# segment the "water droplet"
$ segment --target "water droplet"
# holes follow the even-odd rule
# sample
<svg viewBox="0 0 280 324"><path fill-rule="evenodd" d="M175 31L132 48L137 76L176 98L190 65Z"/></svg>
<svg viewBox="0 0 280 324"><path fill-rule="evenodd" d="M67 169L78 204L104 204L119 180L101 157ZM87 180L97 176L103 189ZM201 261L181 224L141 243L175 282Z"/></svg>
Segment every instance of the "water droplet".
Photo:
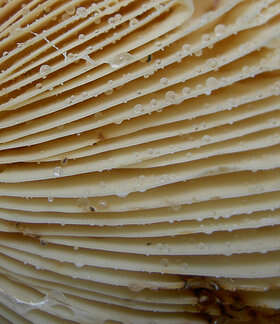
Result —
<svg viewBox="0 0 280 324"><path fill-rule="evenodd" d="M107 207L107 205L108 205L106 201L100 201L99 200L98 205L103 208Z"/></svg>
<svg viewBox="0 0 280 324"><path fill-rule="evenodd" d="M117 55L108 61L107 63L109 63L112 68L116 69L128 64L129 64L134 61L134 56L129 53L122 53Z"/></svg>
<svg viewBox="0 0 280 324"><path fill-rule="evenodd" d="M177 94L173 91L167 91L165 95L165 99L169 102L173 103L176 102L177 96Z"/></svg>
<svg viewBox="0 0 280 324"><path fill-rule="evenodd" d="M195 53L194 52L195 56L199 57L202 56L203 52L201 48L199 51L198 49Z"/></svg>
<svg viewBox="0 0 280 324"><path fill-rule="evenodd" d="M113 25L113 26L120 22L122 17L120 14L115 14L117 15L108 18L108 20L107 20L109 25Z"/></svg>
<svg viewBox="0 0 280 324"><path fill-rule="evenodd" d="M216 70L218 66L218 62L217 59L213 58L211 58L206 61L206 66L209 68Z"/></svg>
<svg viewBox="0 0 280 324"><path fill-rule="evenodd" d="M4 51L2 55L3 57L8 56L9 52L8 51Z"/></svg>
<svg viewBox="0 0 280 324"><path fill-rule="evenodd" d="M88 198L79 198L77 201L77 205L78 207L84 209L82 210L88 211L89 203L89 202Z"/></svg>
<svg viewBox="0 0 280 324"><path fill-rule="evenodd" d="M183 52L185 55L190 53L191 51L191 45L189 44L184 44L182 47Z"/></svg>
<svg viewBox="0 0 280 324"><path fill-rule="evenodd" d="M210 35L208 34L203 34L202 37L202 41L205 42L209 42L210 38Z"/></svg>
<svg viewBox="0 0 280 324"><path fill-rule="evenodd" d="M66 13L64 13L61 18L61 21L64 21L70 18L70 15Z"/></svg>
<svg viewBox="0 0 280 324"><path fill-rule="evenodd" d="M75 266L78 268L80 268L84 266L84 263L80 262L82 261L77 261L76 263L75 261Z"/></svg>
<svg viewBox="0 0 280 324"><path fill-rule="evenodd" d="M67 59L73 60L77 60L78 58L77 54L71 53L69 53L67 57L69 58Z"/></svg>
<svg viewBox="0 0 280 324"><path fill-rule="evenodd" d="M229 241L226 242L226 247L229 248L233 247L232 246L232 243Z"/></svg>
<svg viewBox="0 0 280 324"><path fill-rule="evenodd" d="M122 17L122 15L118 13L113 17L115 18L115 22L117 23L121 21Z"/></svg>
<svg viewBox="0 0 280 324"><path fill-rule="evenodd" d="M201 250L205 249L205 244L201 242L198 244L198 248Z"/></svg>
<svg viewBox="0 0 280 324"><path fill-rule="evenodd" d="M120 198L124 198L128 196L129 193L127 192L119 192L115 195L118 196Z"/></svg>
<svg viewBox="0 0 280 324"><path fill-rule="evenodd" d="M78 7L76 11L76 15L81 18L83 18L87 17L87 15L88 13L86 8L82 7Z"/></svg>
<svg viewBox="0 0 280 324"><path fill-rule="evenodd" d="M240 45L239 49L238 49L240 53L245 54L246 53L248 49L248 45L247 44L244 44Z"/></svg>
<svg viewBox="0 0 280 324"><path fill-rule="evenodd" d="M206 86L210 88L214 88L218 86L218 80L214 77L209 77L206 81Z"/></svg>
<svg viewBox="0 0 280 324"><path fill-rule="evenodd" d="M139 22L137 18L132 18L129 22L130 27L135 27L138 23Z"/></svg>
<svg viewBox="0 0 280 324"><path fill-rule="evenodd" d="M53 202L54 200L54 198L50 196L48 198L48 202Z"/></svg>
<svg viewBox="0 0 280 324"><path fill-rule="evenodd" d="M182 207L181 205L174 205L170 207L172 208L171 209L176 212L180 210Z"/></svg>
<svg viewBox="0 0 280 324"><path fill-rule="evenodd" d="M92 46L88 46L87 48L87 52L90 53L94 50L94 47Z"/></svg>
<svg viewBox="0 0 280 324"><path fill-rule="evenodd" d="M109 89L105 91L105 95L111 95L113 93L114 89Z"/></svg>
<svg viewBox="0 0 280 324"><path fill-rule="evenodd" d="M94 23L96 24L100 24L101 22L101 16L100 18L98 13L97 12L94 16Z"/></svg>
<svg viewBox="0 0 280 324"><path fill-rule="evenodd" d="M246 66L246 65L242 67L242 71L244 74L248 74L250 71L250 70L249 66Z"/></svg>
<svg viewBox="0 0 280 324"><path fill-rule="evenodd" d="M140 175L138 178L138 184L141 185L145 182L146 177L144 175Z"/></svg>
<svg viewBox="0 0 280 324"><path fill-rule="evenodd" d="M162 61L160 59L156 59L158 60L155 60L154 64L156 68L157 69L159 69L162 65Z"/></svg>
<svg viewBox="0 0 280 324"><path fill-rule="evenodd" d="M28 7L22 6L22 14L23 16L28 14L30 11L30 9Z"/></svg>
<svg viewBox="0 0 280 324"><path fill-rule="evenodd" d="M272 85L274 91L280 91L280 81L278 81L274 83L273 86Z"/></svg>
<svg viewBox="0 0 280 324"><path fill-rule="evenodd" d="M107 24L114 25L115 23L114 17L109 17L107 21L109 23Z"/></svg>
<svg viewBox="0 0 280 324"><path fill-rule="evenodd" d="M160 41L156 41L155 44L155 46L159 48L162 47L162 42Z"/></svg>
<svg viewBox="0 0 280 324"><path fill-rule="evenodd" d="M75 7L71 5L70 7L66 8L65 12L69 15L74 15L75 11Z"/></svg>
<svg viewBox="0 0 280 324"><path fill-rule="evenodd" d="M79 34L78 37L79 40L84 40L85 39L85 35L83 34Z"/></svg>
<svg viewBox="0 0 280 324"><path fill-rule="evenodd" d="M189 266L189 264L187 263L183 263L182 265L185 270L188 270Z"/></svg>
<svg viewBox="0 0 280 324"><path fill-rule="evenodd" d="M144 3L141 7L143 11L146 11L149 7L147 3L146 4Z"/></svg>
<svg viewBox="0 0 280 324"><path fill-rule="evenodd" d="M168 267L169 261L167 258L162 258L160 261L160 265L165 266L163 267Z"/></svg>
<svg viewBox="0 0 280 324"><path fill-rule="evenodd" d="M49 13L51 10L51 8L49 7L44 7L43 9L45 13Z"/></svg>
<svg viewBox="0 0 280 324"><path fill-rule="evenodd" d="M182 51L178 51L176 54L176 60L179 64L181 62L183 57L184 57L184 53Z"/></svg>
<svg viewBox="0 0 280 324"><path fill-rule="evenodd" d="M51 72L51 68L50 66L45 64L46 65L42 65L40 68L40 72L39 73L44 76L45 76Z"/></svg>
<svg viewBox="0 0 280 324"><path fill-rule="evenodd" d="M61 177L63 173L63 171L61 167L55 167L53 170L53 175L56 177Z"/></svg>
<svg viewBox="0 0 280 324"><path fill-rule="evenodd" d="M148 154L150 155L154 155L156 153L154 149L153 148L149 148L147 151Z"/></svg>
<svg viewBox="0 0 280 324"><path fill-rule="evenodd" d="M189 95L191 91L191 88L188 87L184 87L182 90L182 94L185 96Z"/></svg>
<svg viewBox="0 0 280 324"><path fill-rule="evenodd" d="M145 288L140 285L141 284L135 283L130 283L128 286L129 289L133 292L139 292L143 290Z"/></svg>
<svg viewBox="0 0 280 324"><path fill-rule="evenodd" d="M279 123L278 120L274 119L270 119L269 121L270 123L273 127L278 126Z"/></svg>
<svg viewBox="0 0 280 324"><path fill-rule="evenodd" d="M201 296L199 297L199 301L200 303L204 303L209 300L209 297L205 295L206 296Z"/></svg>
<svg viewBox="0 0 280 324"><path fill-rule="evenodd" d="M69 104L73 103L76 99L77 98L73 95L71 96L70 97L66 99L66 102Z"/></svg>
<svg viewBox="0 0 280 324"><path fill-rule="evenodd" d="M145 112L144 111L144 109L142 104L136 104L133 109L134 112L138 114L139 113Z"/></svg>
<svg viewBox="0 0 280 324"><path fill-rule="evenodd" d="M160 183L165 184L163 183L168 183L170 180L170 176L168 174L164 174L160 176L159 179Z"/></svg>
<svg viewBox="0 0 280 324"><path fill-rule="evenodd" d="M152 99L151 102L150 102L152 107L157 107L158 103L159 102L155 99Z"/></svg>
<svg viewBox="0 0 280 324"><path fill-rule="evenodd" d="M214 30L217 37L219 37L223 35L225 33L226 29L225 25L221 24L218 24L215 28Z"/></svg>
<svg viewBox="0 0 280 324"><path fill-rule="evenodd" d="M163 86L169 85L168 84L169 82L167 78L166 77L162 77L160 80L160 84Z"/></svg>
<svg viewBox="0 0 280 324"><path fill-rule="evenodd" d="M41 89L42 87L42 83L37 83L35 86L36 89Z"/></svg>
<svg viewBox="0 0 280 324"><path fill-rule="evenodd" d="M87 91L83 91L81 95L83 98L88 98L89 95Z"/></svg>

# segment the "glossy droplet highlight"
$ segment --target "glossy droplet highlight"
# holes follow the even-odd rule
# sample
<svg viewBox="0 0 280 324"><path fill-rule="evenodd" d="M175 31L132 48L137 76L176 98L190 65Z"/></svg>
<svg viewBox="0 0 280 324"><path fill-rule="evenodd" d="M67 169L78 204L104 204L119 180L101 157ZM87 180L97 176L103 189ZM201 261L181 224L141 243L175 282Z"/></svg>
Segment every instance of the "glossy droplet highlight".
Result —
<svg viewBox="0 0 280 324"><path fill-rule="evenodd" d="M136 104L133 109L134 112L137 113L141 113L145 110L144 109L142 104Z"/></svg>
<svg viewBox="0 0 280 324"><path fill-rule="evenodd" d="M162 77L160 80L160 84L163 86L169 85L168 84L169 82L167 78L166 77Z"/></svg>
<svg viewBox="0 0 280 324"><path fill-rule="evenodd" d="M184 87L182 90L182 94L185 96L190 94L191 90L192 89L188 87Z"/></svg>
<svg viewBox="0 0 280 324"><path fill-rule="evenodd" d="M169 262L167 258L163 258L160 260L160 264L165 267L168 267Z"/></svg>
<svg viewBox="0 0 280 324"><path fill-rule="evenodd" d="M169 102L173 103L176 102L177 96L177 94L173 91L167 91L165 95L165 99Z"/></svg>
<svg viewBox="0 0 280 324"><path fill-rule="evenodd" d="M55 167L53 170L53 175L56 177L61 177L63 175L63 171L61 167L57 166L59 167Z"/></svg>
<svg viewBox="0 0 280 324"><path fill-rule="evenodd" d="M214 88L218 86L218 80L214 77L209 77L206 81L206 86L210 88Z"/></svg>
<svg viewBox="0 0 280 324"><path fill-rule="evenodd" d="M119 68L125 65L129 64L134 61L134 56L128 53L122 53L117 55L108 61L107 63L109 63L112 68L115 69Z"/></svg>
<svg viewBox="0 0 280 324"><path fill-rule="evenodd" d="M226 29L225 25L221 24L218 24L215 28L214 30L217 37L219 37L223 35L225 33Z"/></svg>
<svg viewBox="0 0 280 324"><path fill-rule="evenodd" d="M79 7L78 9L77 7L76 14L79 18L83 18L87 17L87 9L83 7Z"/></svg>
<svg viewBox="0 0 280 324"><path fill-rule="evenodd" d="M157 107L158 103L159 102L155 99L152 99L151 102L150 102L152 107Z"/></svg>
<svg viewBox="0 0 280 324"><path fill-rule="evenodd" d="M129 22L130 27L135 27L139 22L137 18L132 18Z"/></svg>
<svg viewBox="0 0 280 324"><path fill-rule="evenodd" d="M189 44L185 44L182 46L182 50L185 55L190 53L191 51L191 45Z"/></svg>
<svg viewBox="0 0 280 324"><path fill-rule="evenodd" d="M133 292L139 292L143 290L144 289L140 284L136 283L132 283L128 285L128 288Z"/></svg>
<svg viewBox="0 0 280 324"><path fill-rule="evenodd" d="M50 66L45 64L46 65L42 65L40 68L40 74L44 76L50 73L51 72L51 68Z"/></svg>

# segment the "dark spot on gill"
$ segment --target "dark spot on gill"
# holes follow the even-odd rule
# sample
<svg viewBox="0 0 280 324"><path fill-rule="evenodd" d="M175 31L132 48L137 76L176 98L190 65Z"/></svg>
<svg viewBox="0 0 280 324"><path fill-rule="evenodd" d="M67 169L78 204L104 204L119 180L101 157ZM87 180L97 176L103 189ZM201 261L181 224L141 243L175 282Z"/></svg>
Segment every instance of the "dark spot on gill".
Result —
<svg viewBox="0 0 280 324"><path fill-rule="evenodd" d="M212 11L216 10L219 6L220 0L213 0L213 2L211 6L210 11Z"/></svg>
<svg viewBox="0 0 280 324"><path fill-rule="evenodd" d="M42 239L40 239L40 245L45 246L47 246L48 242Z"/></svg>
<svg viewBox="0 0 280 324"><path fill-rule="evenodd" d="M61 165L66 165L68 162L68 158L66 157L61 160Z"/></svg>
<svg viewBox="0 0 280 324"><path fill-rule="evenodd" d="M245 300L243 300L241 292L235 291L229 291L222 288L211 278L191 276L193 277L184 277L185 285L185 289L191 290L197 298L197 309L205 318L209 324L223 324L248 322L258 324L264 323L275 324L280 323L280 311L258 307L258 308L247 305Z"/></svg>
<svg viewBox="0 0 280 324"><path fill-rule="evenodd" d="M101 141L105 140L105 137L101 131L98 135L98 140Z"/></svg>

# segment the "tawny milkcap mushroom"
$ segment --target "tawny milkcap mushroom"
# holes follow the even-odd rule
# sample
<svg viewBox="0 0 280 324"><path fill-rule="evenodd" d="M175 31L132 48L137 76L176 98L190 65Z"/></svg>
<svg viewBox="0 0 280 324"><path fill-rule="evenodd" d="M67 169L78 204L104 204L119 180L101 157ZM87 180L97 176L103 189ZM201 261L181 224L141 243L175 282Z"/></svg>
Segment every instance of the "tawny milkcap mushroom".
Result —
<svg viewBox="0 0 280 324"><path fill-rule="evenodd" d="M55 0L0 0L0 309L0 322L16 324L165 324L280 323L280 73L280 0Z"/></svg>

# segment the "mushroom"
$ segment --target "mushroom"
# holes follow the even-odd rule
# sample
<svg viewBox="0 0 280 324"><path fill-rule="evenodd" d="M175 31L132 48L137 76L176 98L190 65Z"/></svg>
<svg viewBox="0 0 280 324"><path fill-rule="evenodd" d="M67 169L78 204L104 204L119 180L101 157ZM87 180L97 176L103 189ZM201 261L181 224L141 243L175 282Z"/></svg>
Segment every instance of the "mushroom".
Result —
<svg viewBox="0 0 280 324"><path fill-rule="evenodd" d="M231 323L248 322L279 323L280 281L280 96L280 46L279 41L280 19L280 2L269 0L183 0L82 0L4 1L0 2L0 232L0 323L175 324Z"/></svg>

